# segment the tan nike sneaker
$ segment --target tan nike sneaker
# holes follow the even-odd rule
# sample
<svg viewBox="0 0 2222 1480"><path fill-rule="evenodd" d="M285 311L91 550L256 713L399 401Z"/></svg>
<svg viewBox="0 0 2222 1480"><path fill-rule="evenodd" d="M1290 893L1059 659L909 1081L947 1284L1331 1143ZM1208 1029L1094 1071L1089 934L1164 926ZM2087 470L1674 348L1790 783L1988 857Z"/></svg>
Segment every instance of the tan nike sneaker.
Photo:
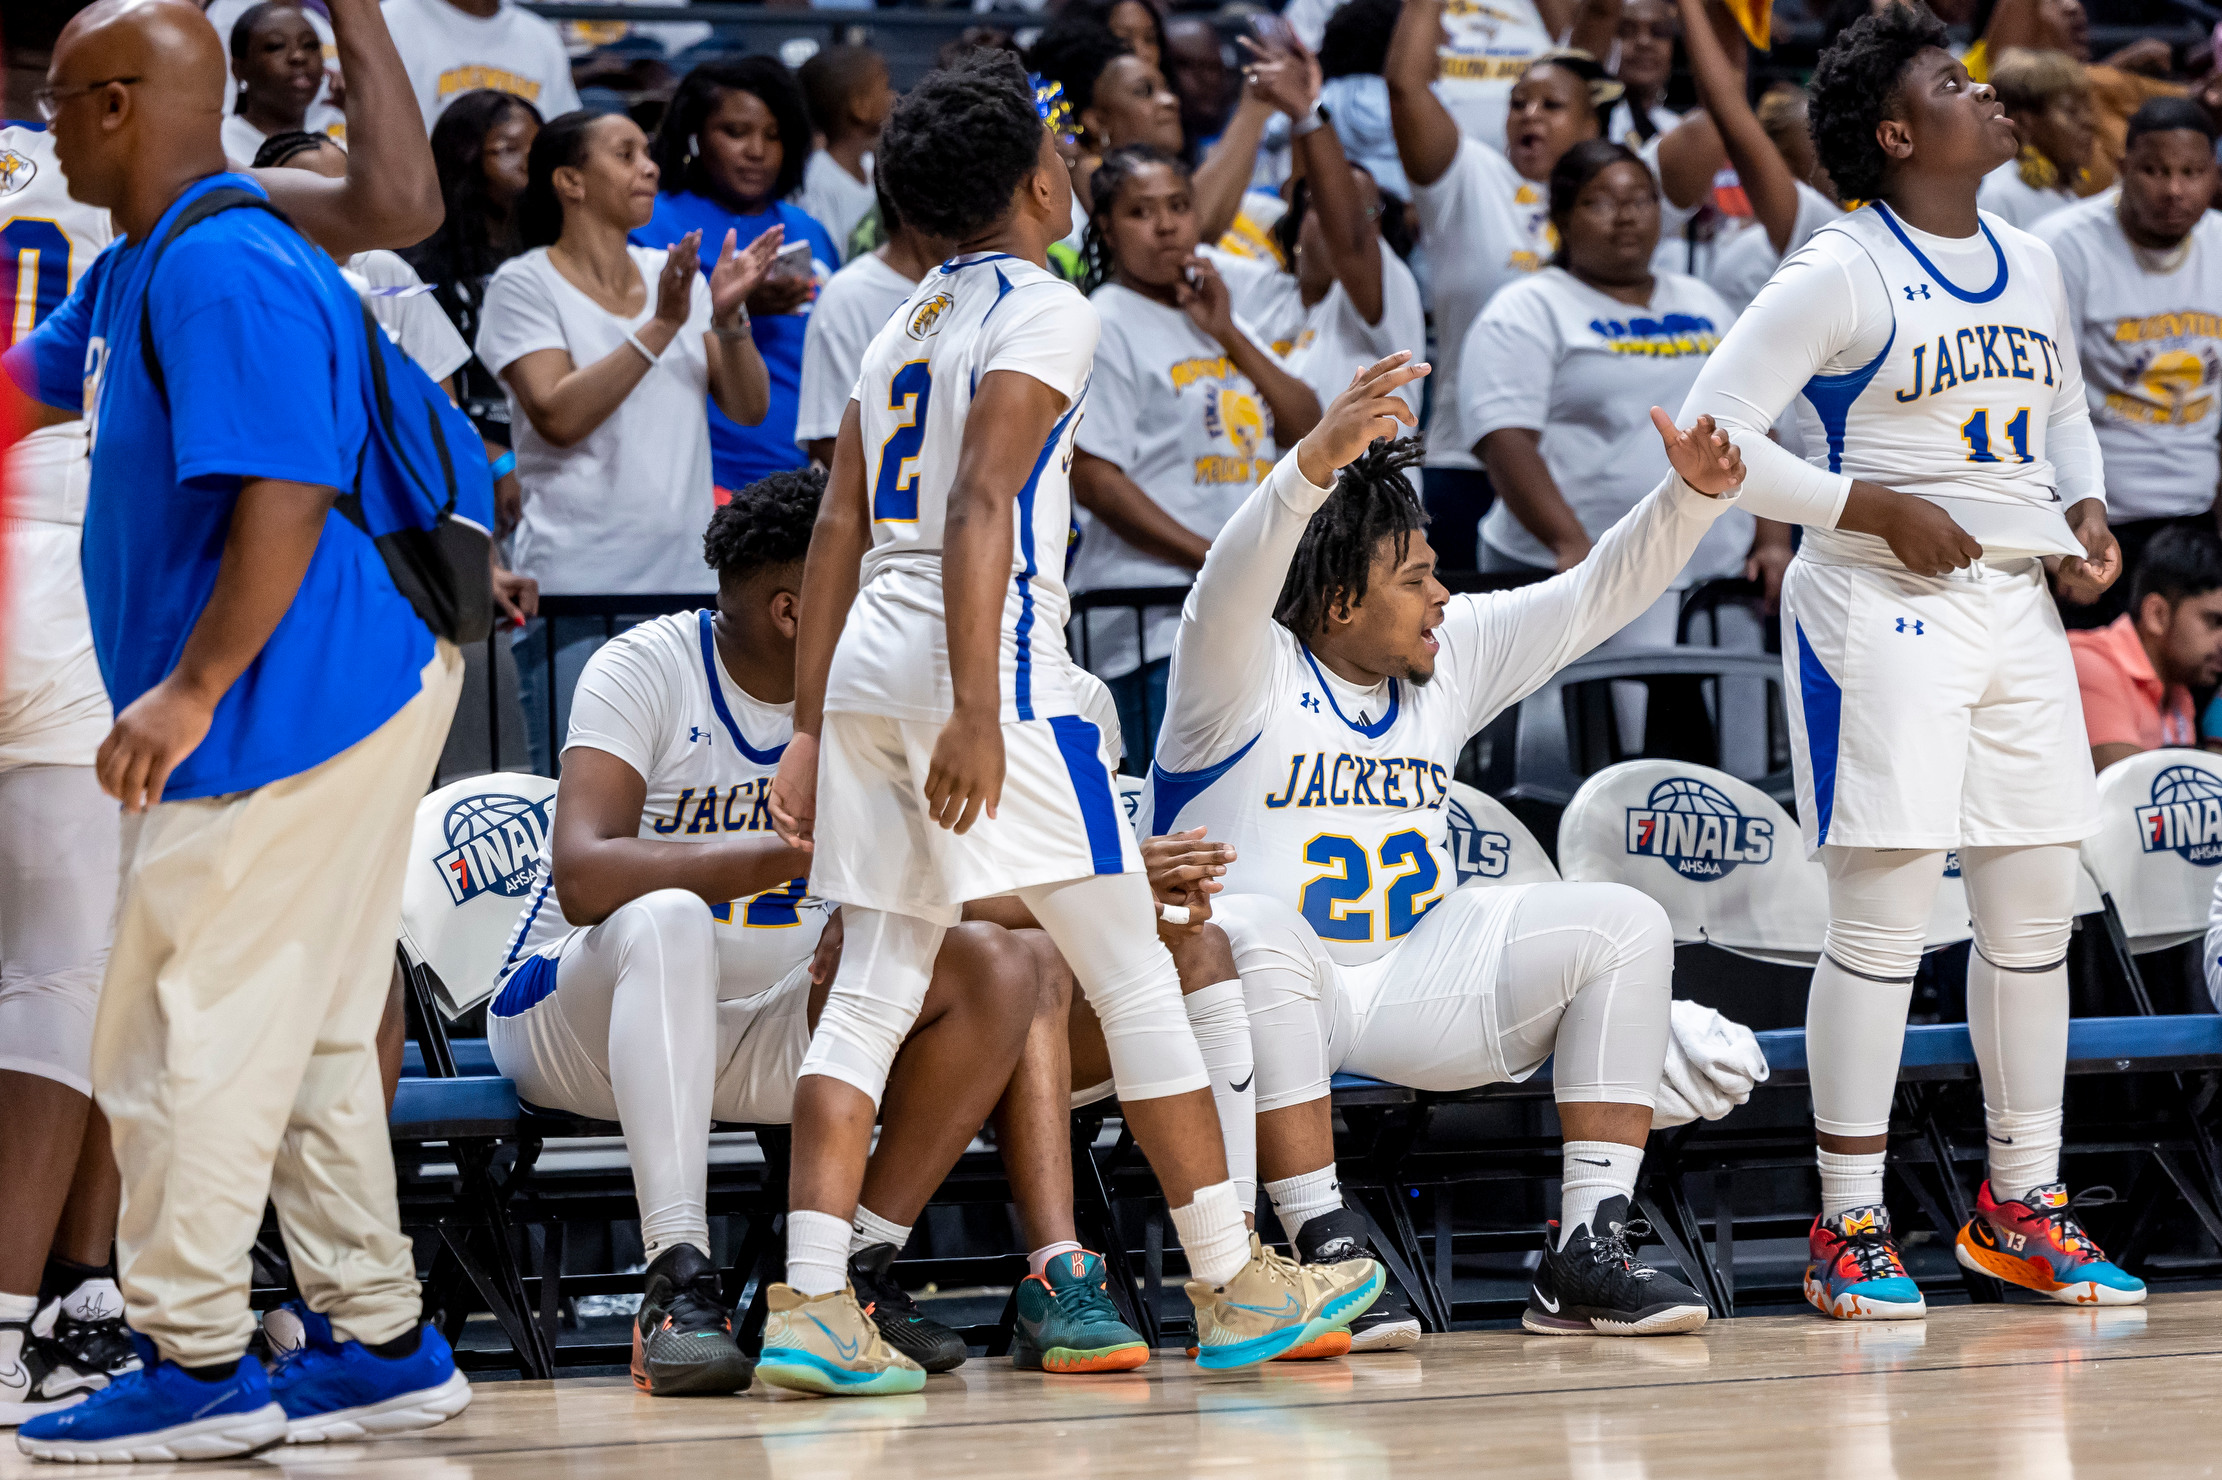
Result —
<svg viewBox="0 0 2222 1480"><path fill-rule="evenodd" d="M810 1298L784 1283L773 1283L768 1290L769 1312L756 1374L759 1380L784 1389L838 1396L918 1393L927 1374L915 1361L885 1344L873 1319L857 1304L852 1287Z"/></svg>
<svg viewBox="0 0 2222 1480"><path fill-rule="evenodd" d="M1373 1258L1360 1258L1334 1264L1300 1265L1263 1246L1255 1234L1251 1236L1251 1260L1224 1285L1215 1288L1201 1281L1190 1281L1185 1289L1196 1311L1199 1365L1210 1370L1226 1370L1262 1363L1321 1337L1329 1329L1355 1318L1370 1306L1385 1285L1385 1272Z"/></svg>

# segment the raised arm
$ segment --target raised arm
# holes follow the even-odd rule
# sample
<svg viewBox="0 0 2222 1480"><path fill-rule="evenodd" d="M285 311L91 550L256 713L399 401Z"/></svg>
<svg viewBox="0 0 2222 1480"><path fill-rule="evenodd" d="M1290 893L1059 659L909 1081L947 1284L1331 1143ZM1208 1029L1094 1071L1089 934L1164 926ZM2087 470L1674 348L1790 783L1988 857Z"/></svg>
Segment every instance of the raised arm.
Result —
<svg viewBox="0 0 2222 1480"><path fill-rule="evenodd" d="M1685 49L1702 106L1710 116L1756 216L1778 255L1786 250L1797 217L1798 201L1795 176L1766 133L1746 98L1743 36L1733 19L1709 0L1680 0Z"/></svg>
<svg viewBox="0 0 2222 1480"><path fill-rule="evenodd" d="M1382 71L1390 96L1392 130L1401 163L1415 188L1433 185L1450 169L1458 151L1460 135L1455 119L1434 93L1442 35L1441 0L1404 0Z"/></svg>
<svg viewBox="0 0 2222 1480"><path fill-rule="evenodd" d="M1316 393L1249 338L1234 319L1230 292L1209 260L1198 255L1188 260L1189 279L1178 288L1182 308L1198 328L1220 345L1237 369L1259 389L1272 413L1276 445L1288 449L1319 422L1320 410Z"/></svg>
<svg viewBox="0 0 2222 1480"><path fill-rule="evenodd" d="M752 331L745 315L745 300L768 273L785 228L776 225L760 234L745 250L736 251L736 232L728 229L708 281L712 310L711 328L704 336L710 391L720 410L740 425L756 425L762 421L769 408L769 372L754 343Z"/></svg>
<svg viewBox="0 0 2222 1480"><path fill-rule="evenodd" d="M329 0L329 12L346 87L344 104L348 134L348 168L343 178L331 179L306 170L275 168L250 171L254 179L306 235L341 259L375 248L403 249L425 239L441 224L445 210L423 116L377 0Z"/></svg>
<svg viewBox="0 0 2222 1480"><path fill-rule="evenodd" d="M1381 247L1364 214L1357 187L1335 128L1322 125L1296 138L1293 149L1309 185L1311 208L1318 213L1334 275L1367 325L1377 325L1383 312Z"/></svg>

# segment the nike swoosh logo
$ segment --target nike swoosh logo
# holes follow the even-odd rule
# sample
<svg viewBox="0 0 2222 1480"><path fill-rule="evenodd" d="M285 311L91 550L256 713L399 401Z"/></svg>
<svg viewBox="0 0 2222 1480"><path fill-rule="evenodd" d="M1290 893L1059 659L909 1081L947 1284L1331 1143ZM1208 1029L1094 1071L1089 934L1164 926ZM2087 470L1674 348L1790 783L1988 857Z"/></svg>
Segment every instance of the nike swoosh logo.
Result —
<svg viewBox="0 0 2222 1480"><path fill-rule="evenodd" d="M5 1368L0 1368L0 1387L28 1386L28 1372L20 1365L11 1365Z"/></svg>
<svg viewBox="0 0 2222 1480"><path fill-rule="evenodd" d="M1538 1304L1542 1305L1547 1312L1554 1314L1559 1313L1560 1307L1558 1300L1541 1292L1540 1287L1534 1287L1532 1292Z"/></svg>
<svg viewBox="0 0 2222 1480"><path fill-rule="evenodd" d="M1232 1093L1240 1094L1246 1091L1254 1080L1254 1072L1239 1083L1230 1084L1230 1089Z"/></svg>
<svg viewBox="0 0 2222 1480"><path fill-rule="evenodd" d="M1284 1301L1280 1307L1274 1308L1230 1302L1231 1308L1249 1311L1268 1316L1283 1316L1296 1313L1300 1308L1299 1303L1293 1295L1284 1295Z"/></svg>
<svg viewBox="0 0 2222 1480"><path fill-rule="evenodd" d="M860 1349L861 1338L846 1343L834 1333L816 1316L812 1314L811 1318L845 1360L853 1360Z"/></svg>
<svg viewBox="0 0 2222 1480"><path fill-rule="evenodd" d="M1578 1157L1573 1159L1580 1164L1602 1167L1609 1167L1612 1163L1602 1160L1592 1160Z"/></svg>
<svg viewBox="0 0 2222 1480"><path fill-rule="evenodd" d="M1994 1136L1990 1138L1994 1144L2009 1145L2015 1144L2012 1137L1998 1137Z"/></svg>

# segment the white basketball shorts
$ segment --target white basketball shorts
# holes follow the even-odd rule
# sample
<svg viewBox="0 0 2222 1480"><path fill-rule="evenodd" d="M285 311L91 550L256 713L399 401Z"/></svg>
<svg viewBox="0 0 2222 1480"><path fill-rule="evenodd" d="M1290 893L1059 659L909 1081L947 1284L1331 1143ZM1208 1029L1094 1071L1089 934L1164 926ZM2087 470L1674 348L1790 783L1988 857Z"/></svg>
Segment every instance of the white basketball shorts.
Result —
<svg viewBox="0 0 2222 1480"><path fill-rule="evenodd" d="M1140 854L1103 756L1097 726L1077 715L1004 723L1005 776L995 818L981 814L963 836L929 818L923 790L942 722L898 719L854 712L826 714L820 745L812 893L823 898L949 925L958 923L965 902L1099 874L1141 872Z"/></svg>
<svg viewBox="0 0 2222 1480"><path fill-rule="evenodd" d="M2096 791L2073 660L2038 559L1980 563L1943 577L1920 577L1901 568L1817 563L1801 556L1788 568L1782 590L1783 654L1797 796L1806 845L1924 850L2075 842L2097 831Z"/></svg>
<svg viewBox="0 0 2222 1480"><path fill-rule="evenodd" d="M621 1119L613 1094L607 1032L614 981L575 951L584 928L558 946L521 961L505 975L487 1019L489 1043L497 1064L529 1105L612 1121ZM809 959L804 959L771 986L722 980L716 1009L717 1041L711 1108L714 1121L783 1125L791 1120L794 1090L808 1042Z"/></svg>
<svg viewBox="0 0 2222 1480"><path fill-rule="evenodd" d="M26 765L90 766L111 725L111 709L94 653L80 567L81 522L88 465L81 423L34 432L9 450L5 471L9 516L1 526L0 557L6 559L4 607L0 612L0 769Z"/></svg>

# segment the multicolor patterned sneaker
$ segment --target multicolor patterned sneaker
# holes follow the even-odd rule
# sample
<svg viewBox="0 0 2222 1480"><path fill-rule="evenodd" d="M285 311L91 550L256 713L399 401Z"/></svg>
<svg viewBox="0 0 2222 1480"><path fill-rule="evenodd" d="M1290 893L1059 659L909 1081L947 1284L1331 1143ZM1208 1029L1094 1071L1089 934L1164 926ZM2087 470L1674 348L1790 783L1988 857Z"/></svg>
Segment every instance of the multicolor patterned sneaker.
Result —
<svg viewBox="0 0 2222 1480"><path fill-rule="evenodd" d="M1012 1355L1013 1368L1071 1374L1125 1371L1145 1365L1150 1354L1140 1335L1121 1321L1108 1296L1103 1262L1098 1255L1083 1250L1058 1255L1048 1260L1043 1276L1029 1276L1017 1291L1017 1326Z"/></svg>
<svg viewBox="0 0 2222 1480"><path fill-rule="evenodd" d="M2144 1282L2105 1259L2101 1250L2080 1227L2062 1181L2035 1188L2024 1199L1999 1201L1987 1179L1979 1191L1976 1213L1957 1235L1955 1254L1961 1266L2046 1295L2058 1302L2075 1305L2131 1305L2144 1302L2147 1292Z"/></svg>
<svg viewBox="0 0 2222 1480"><path fill-rule="evenodd" d="M926 1373L916 1362L888 1344L849 1286L820 1296L806 1296L785 1283L774 1283L768 1290L769 1313L755 1375L770 1385L791 1390L839 1396L916 1393L924 1387Z"/></svg>
<svg viewBox="0 0 2222 1480"><path fill-rule="evenodd" d="M1926 1316L1925 1300L1908 1273L1895 1246L1888 1211L1881 1203L1850 1209L1832 1218L1816 1218L1809 1234L1810 1261L1803 1280L1807 1300L1826 1315L1845 1320L1910 1320Z"/></svg>
<svg viewBox="0 0 2222 1480"><path fill-rule="evenodd" d="M1209 1370L1228 1370L1267 1361L1318 1338L1331 1328L1346 1325L1373 1304L1386 1282L1381 1264L1367 1257L1329 1265L1300 1265L1263 1246L1252 1233L1250 1261L1220 1288L1190 1280L1185 1289L1196 1311L1199 1366Z"/></svg>

